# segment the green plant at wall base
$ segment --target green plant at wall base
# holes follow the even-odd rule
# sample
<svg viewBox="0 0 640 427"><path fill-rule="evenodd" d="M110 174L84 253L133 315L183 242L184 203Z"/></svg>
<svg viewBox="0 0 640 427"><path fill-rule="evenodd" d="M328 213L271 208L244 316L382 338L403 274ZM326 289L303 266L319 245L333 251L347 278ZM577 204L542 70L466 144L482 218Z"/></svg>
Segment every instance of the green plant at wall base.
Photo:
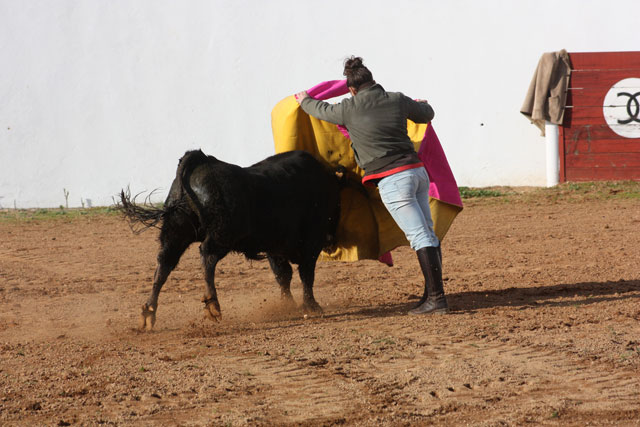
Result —
<svg viewBox="0 0 640 427"><path fill-rule="evenodd" d="M119 214L119 211L112 207L103 207L80 209L65 209L62 205L58 208L16 209L0 209L0 222L32 221L36 220L41 221L66 219L64 220L70 220L79 218L100 216L104 215L111 216Z"/></svg>
<svg viewBox="0 0 640 427"><path fill-rule="evenodd" d="M464 187L459 187L460 194L463 199L470 198L495 197L500 197L506 194L505 193L495 190L480 188L472 188L462 186Z"/></svg>

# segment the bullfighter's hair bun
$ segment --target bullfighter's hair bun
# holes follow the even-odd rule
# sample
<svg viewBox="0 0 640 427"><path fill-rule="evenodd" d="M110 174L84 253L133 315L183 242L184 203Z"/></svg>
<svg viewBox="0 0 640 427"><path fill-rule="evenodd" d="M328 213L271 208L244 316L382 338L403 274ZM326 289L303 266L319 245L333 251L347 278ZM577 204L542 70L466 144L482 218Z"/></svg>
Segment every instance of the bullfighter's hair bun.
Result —
<svg viewBox="0 0 640 427"><path fill-rule="evenodd" d="M360 57L351 56L351 57L346 59L344 63L344 72L345 76L352 74L358 69L363 68L367 68L365 67L364 67L362 58Z"/></svg>
<svg viewBox="0 0 640 427"><path fill-rule="evenodd" d="M352 56L344 61L344 69L343 74L347 79L347 86L357 89L364 85L370 85L374 83L371 71L364 65L361 57Z"/></svg>

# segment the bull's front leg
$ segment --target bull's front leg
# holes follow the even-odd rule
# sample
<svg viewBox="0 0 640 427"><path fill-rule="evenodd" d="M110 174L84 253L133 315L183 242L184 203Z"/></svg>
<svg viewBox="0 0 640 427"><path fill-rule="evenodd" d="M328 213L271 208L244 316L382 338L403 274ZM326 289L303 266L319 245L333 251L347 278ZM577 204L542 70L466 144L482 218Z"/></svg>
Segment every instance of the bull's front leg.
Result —
<svg viewBox="0 0 640 427"><path fill-rule="evenodd" d="M217 264L226 254L216 251L212 248L210 243L206 239L200 247L201 257L205 273L206 289L206 293L202 300L205 305L205 316L214 321L220 321L222 317L219 303L215 286L215 271Z"/></svg>
<svg viewBox="0 0 640 427"><path fill-rule="evenodd" d="M267 257L271 268L280 287L281 293L281 299L284 305L288 308L293 308L295 305L290 289L290 285L292 277L292 269L288 260L282 257L268 254Z"/></svg>
<svg viewBox="0 0 640 427"><path fill-rule="evenodd" d="M298 268L301 281L303 285L303 303L302 307L304 312L318 313L322 313L323 311L319 304L315 300L313 292L313 287L315 275L316 257L312 258L309 258L300 263Z"/></svg>

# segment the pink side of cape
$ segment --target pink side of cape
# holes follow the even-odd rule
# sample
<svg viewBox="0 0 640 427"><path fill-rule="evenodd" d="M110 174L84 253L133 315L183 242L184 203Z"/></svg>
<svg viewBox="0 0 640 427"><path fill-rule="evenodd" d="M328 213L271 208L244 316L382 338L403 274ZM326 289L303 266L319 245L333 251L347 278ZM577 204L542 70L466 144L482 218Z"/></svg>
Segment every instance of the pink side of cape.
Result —
<svg viewBox="0 0 640 427"><path fill-rule="evenodd" d="M307 90L308 95L315 99L324 100L343 95L349 92L347 87L346 80L334 80L322 82Z"/></svg>
<svg viewBox="0 0 640 427"><path fill-rule="evenodd" d="M427 128L424 138L418 151L418 155L424 164L429 176L430 182L430 186L429 195L434 198L450 204L462 207L463 206L456 181L436 133L431 123Z"/></svg>

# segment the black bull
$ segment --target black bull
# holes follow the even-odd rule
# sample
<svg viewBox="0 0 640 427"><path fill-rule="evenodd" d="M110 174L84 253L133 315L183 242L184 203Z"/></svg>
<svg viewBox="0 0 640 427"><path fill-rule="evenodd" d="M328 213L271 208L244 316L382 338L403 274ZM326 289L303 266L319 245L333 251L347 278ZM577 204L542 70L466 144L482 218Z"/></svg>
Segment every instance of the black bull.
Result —
<svg viewBox="0 0 640 427"><path fill-rule="evenodd" d="M133 224L139 222L147 227L160 225L160 248L150 296L142 309L142 328L151 329L155 323L159 294L163 285L185 251L194 242L201 242L200 252L206 280L205 312L213 320L220 320L221 314L214 281L216 264L230 252L243 253L248 259L263 259L265 254L281 290L281 295L285 303L292 304L293 300L290 290L292 271L290 263L298 264L299 275L303 285L303 311L308 312L322 311L312 294L316 262L320 252L334 244L340 209L340 175L305 151L295 151L274 155L254 165L244 168L223 162L198 150L187 152L180 160L175 178L162 208L137 205L128 192L121 191L119 207Z"/></svg>

